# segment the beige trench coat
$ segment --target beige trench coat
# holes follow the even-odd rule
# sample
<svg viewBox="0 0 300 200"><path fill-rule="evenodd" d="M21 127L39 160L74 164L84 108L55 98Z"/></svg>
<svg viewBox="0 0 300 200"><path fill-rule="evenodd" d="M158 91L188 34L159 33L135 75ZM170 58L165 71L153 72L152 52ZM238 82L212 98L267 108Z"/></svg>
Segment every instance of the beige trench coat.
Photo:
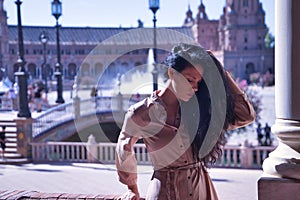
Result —
<svg viewBox="0 0 300 200"><path fill-rule="evenodd" d="M133 146L139 138L143 138L145 144L154 168L154 172L148 190L146 199L175 200L218 200L217 194L210 177L206 169L201 162L195 162L192 156L192 152L186 128L182 124L178 128L165 123L166 114L163 104L155 91L151 96L136 104L131 107L126 114L124 122L119 138L116 150L116 165L118 170L119 180L126 185L133 185L137 183L137 174L136 161L133 150ZM255 117L255 113L252 106L244 94L237 88L232 88L233 92L236 89L234 103L235 101L235 111L238 117L236 123L231 125L230 129L246 125L253 121Z"/></svg>

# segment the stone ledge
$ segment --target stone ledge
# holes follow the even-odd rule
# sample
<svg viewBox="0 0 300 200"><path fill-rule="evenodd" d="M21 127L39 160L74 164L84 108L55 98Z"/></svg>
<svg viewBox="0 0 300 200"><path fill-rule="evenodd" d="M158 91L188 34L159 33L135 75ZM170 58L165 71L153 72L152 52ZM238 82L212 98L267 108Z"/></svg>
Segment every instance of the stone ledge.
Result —
<svg viewBox="0 0 300 200"><path fill-rule="evenodd" d="M276 200L291 199L292 195L292 199L295 200L300 200L300 180L283 178L273 177L261 177L258 181L258 199L261 200Z"/></svg>
<svg viewBox="0 0 300 200"><path fill-rule="evenodd" d="M80 194L60 193L44 193L36 191L15 190L11 191L7 190L0 190L0 199L3 200L15 200L20 199L25 200L40 199L38 200L44 199L48 199L46 200L53 199L51 200L58 199L67 199L88 200L120 200L121 195L111 195L91 194ZM140 198L141 200L145 200L144 198Z"/></svg>

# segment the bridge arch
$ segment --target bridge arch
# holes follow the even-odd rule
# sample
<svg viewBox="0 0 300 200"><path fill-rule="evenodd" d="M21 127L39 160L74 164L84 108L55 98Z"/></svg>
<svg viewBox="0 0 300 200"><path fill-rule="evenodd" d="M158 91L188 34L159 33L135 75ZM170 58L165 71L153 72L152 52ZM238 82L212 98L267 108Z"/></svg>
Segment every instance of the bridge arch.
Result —
<svg viewBox="0 0 300 200"><path fill-rule="evenodd" d="M116 142L119 134L121 125L120 122L116 122L113 117L113 112L98 112L95 119L95 113L83 116L76 120L72 119L66 121L62 123L60 123L44 132L33 138L33 142L38 142L59 141L86 142L89 135L93 134L95 137L97 142ZM101 130L99 132L99 126L101 126Z"/></svg>

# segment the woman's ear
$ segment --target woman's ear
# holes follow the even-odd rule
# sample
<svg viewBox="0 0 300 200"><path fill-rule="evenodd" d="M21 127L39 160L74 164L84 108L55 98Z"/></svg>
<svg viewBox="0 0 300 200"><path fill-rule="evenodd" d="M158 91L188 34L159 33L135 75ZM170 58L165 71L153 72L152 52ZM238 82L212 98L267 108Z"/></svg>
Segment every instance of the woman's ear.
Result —
<svg viewBox="0 0 300 200"><path fill-rule="evenodd" d="M168 73L169 79L173 79L174 77L174 72L175 74L174 70L174 68L173 70L170 66L168 69Z"/></svg>

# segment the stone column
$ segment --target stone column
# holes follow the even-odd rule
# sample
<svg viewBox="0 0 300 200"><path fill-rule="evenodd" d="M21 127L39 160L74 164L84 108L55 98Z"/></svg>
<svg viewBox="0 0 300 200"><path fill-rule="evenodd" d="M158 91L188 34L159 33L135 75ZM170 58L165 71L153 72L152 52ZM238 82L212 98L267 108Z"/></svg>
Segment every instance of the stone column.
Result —
<svg viewBox="0 0 300 200"><path fill-rule="evenodd" d="M117 105L118 111L122 113L123 111L123 96L120 92L117 96Z"/></svg>
<svg viewBox="0 0 300 200"><path fill-rule="evenodd" d="M88 162L91 163L97 162L98 158L98 153L97 149L98 145L94 136L95 135L89 135L86 148L87 148L87 154Z"/></svg>
<svg viewBox="0 0 300 200"><path fill-rule="evenodd" d="M80 117L80 108L81 110L80 105L80 98L76 95L73 99L73 112L74 112L73 114L75 119L79 119Z"/></svg>
<svg viewBox="0 0 300 200"><path fill-rule="evenodd" d="M30 145L32 138L32 118L18 118L14 120L16 121L17 134L17 153L21 154L22 157L26 158L31 159L32 152L31 151L31 143Z"/></svg>
<svg viewBox="0 0 300 200"><path fill-rule="evenodd" d="M242 167L248 169L252 167L253 163L253 158L252 154L253 150L251 146L251 144L250 146L248 140L245 140L243 145L241 149L241 153L242 157L240 158L242 158L241 163Z"/></svg>
<svg viewBox="0 0 300 200"><path fill-rule="evenodd" d="M258 189L259 199L286 199L283 197L299 197L300 195L300 134L300 86L299 82L300 72L300 21L300 0L275 0L275 23L276 27L275 34L275 99L276 121L272 127L272 131L277 137L279 141L279 145L269 156L263 163L264 176L258 181Z"/></svg>
<svg viewBox="0 0 300 200"><path fill-rule="evenodd" d="M79 84L78 76L76 76L75 75L74 80L73 88L72 88L75 93L76 94L72 94L76 96L73 99L73 110L74 118L76 119L80 118L80 97L78 96Z"/></svg>

